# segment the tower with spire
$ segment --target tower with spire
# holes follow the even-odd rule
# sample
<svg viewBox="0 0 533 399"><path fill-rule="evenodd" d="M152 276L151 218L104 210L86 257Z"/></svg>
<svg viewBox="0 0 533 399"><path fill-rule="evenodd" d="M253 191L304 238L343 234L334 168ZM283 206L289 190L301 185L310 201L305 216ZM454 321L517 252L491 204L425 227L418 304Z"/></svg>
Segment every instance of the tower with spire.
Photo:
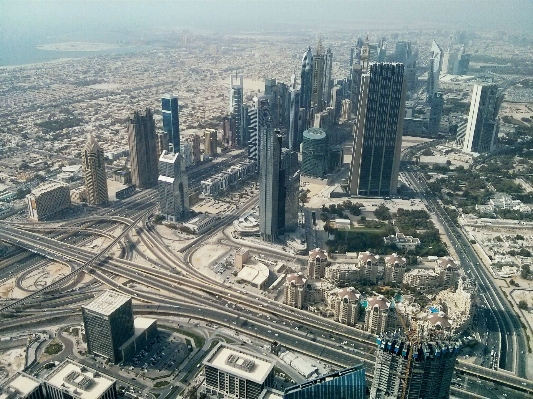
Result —
<svg viewBox="0 0 533 399"><path fill-rule="evenodd" d="M306 51L302 59L301 73L300 90L300 108L303 108L308 116L310 112L311 108L312 86L313 84L313 57L311 47L308 46Z"/></svg>
<svg viewBox="0 0 533 399"><path fill-rule="evenodd" d="M108 201L108 192L105 168L104 152L95 139L93 135L89 133L87 139L87 141L82 151L82 164L87 194L88 203L92 205L105 205Z"/></svg>

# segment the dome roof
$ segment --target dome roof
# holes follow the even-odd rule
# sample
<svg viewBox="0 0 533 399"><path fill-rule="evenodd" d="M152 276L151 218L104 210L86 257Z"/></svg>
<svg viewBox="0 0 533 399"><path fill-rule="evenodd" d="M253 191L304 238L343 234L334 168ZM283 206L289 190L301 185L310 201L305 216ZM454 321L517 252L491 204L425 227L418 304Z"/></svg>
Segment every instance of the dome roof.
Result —
<svg viewBox="0 0 533 399"><path fill-rule="evenodd" d="M451 328L451 324L448 317L443 311L436 313L432 313L428 318L429 323L438 328L444 329L448 329Z"/></svg>
<svg viewBox="0 0 533 399"><path fill-rule="evenodd" d="M287 275L286 280L288 284L296 285L297 286L301 286L305 284L306 280L303 276L303 274L301 273L295 273Z"/></svg>
<svg viewBox="0 0 533 399"><path fill-rule="evenodd" d="M377 307L381 310L386 310L390 308L391 303L384 296L380 295L376 296L370 297L367 300L368 304L367 309L371 309L372 308Z"/></svg>
<svg viewBox="0 0 533 399"><path fill-rule="evenodd" d="M309 259L312 260L316 259L318 257L322 260L326 260L327 258L327 253L323 250L319 248L312 249L314 250L309 251Z"/></svg>
<svg viewBox="0 0 533 399"><path fill-rule="evenodd" d="M351 301L358 301L360 297L360 293L353 287L347 287L339 290L337 294L338 294L339 298L343 299L346 298Z"/></svg>
<svg viewBox="0 0 533 399"><path fill-rule="evenodd" d="M378 260L377 259L376 255L375 255L368 251L364 252L360 252L358 256L358 259L363 262L374 261Z"/></svg>
<svg viewBox="0 0 533 399"><path fill-rule="evenodd" d="M390 264L394 264L397 263L400 265L405 265L406 263L406 259L399 256L395 253L392 254L385 257L385 259L386 263Z"/></svg>

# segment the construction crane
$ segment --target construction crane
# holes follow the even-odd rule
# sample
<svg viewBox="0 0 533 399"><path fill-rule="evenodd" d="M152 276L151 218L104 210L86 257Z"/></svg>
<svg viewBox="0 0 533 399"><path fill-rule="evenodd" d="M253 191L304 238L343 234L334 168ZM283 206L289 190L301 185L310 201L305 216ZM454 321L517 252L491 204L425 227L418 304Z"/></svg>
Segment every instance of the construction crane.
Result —
<svg viewBox="0 0 533 399"><path fill-rule="evenodd" d="M407 353L407 362L405 368L405 375L403 381L402 392L400 398L405 399L407 394L407 387L409 380L409 375L412 363L414 360L413 352L420 342L416 323L409 323L409 327L407 327L407 324L402 315L398 310L397 312L397 316L403 329L408 342L409 346Z"/></svg>

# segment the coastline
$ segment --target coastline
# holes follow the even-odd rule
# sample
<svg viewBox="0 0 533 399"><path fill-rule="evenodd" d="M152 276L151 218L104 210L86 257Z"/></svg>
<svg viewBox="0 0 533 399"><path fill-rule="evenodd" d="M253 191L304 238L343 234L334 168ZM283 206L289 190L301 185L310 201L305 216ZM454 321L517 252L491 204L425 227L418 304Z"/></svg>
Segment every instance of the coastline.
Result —
<svg viewBox="0 0 533 399"><path fill-rule="evenodd" d="M51 60L32 63L25 64L11 65L0 65L0 70L6 70L19 68L28 67L33 67L38 66L44 64L55 63L59 63L77 59L81 57L62 57L64 58L60 58Z"/></svg>

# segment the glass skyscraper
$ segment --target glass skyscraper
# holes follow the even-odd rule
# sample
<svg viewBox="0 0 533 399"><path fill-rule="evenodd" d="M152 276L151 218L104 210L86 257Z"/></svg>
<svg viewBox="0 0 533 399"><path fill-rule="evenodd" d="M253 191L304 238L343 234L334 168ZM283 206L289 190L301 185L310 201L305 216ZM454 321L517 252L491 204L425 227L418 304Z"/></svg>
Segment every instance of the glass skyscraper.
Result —
<svg viewBox="0 0 533 399"><path fill-rule="evenodd" d="M368 73L363 74L356 122L354 129L355 134L349 180L350 190L351 195L387 196L396 194L399 170L405 100L404 64L398 63L374 63L370 65Z"/></svg>
<svg viewBox="0 0 533 399"><path fill-rule="evenodd" d="M366 399L366 382L365 371L362 365L352 367L335 372L286 389L283 396L284 399L307 399L311 398L316 399Z"/></svg>
<svg viewBox="0 0 533 399"><path fill-rule="evenodd" d="M178 98L172 95L168 95L162 98L162 106L163 128L168 137L169 148L168 150L174 153L180 152L180 138L179 119L179 115Z"/></svg>

